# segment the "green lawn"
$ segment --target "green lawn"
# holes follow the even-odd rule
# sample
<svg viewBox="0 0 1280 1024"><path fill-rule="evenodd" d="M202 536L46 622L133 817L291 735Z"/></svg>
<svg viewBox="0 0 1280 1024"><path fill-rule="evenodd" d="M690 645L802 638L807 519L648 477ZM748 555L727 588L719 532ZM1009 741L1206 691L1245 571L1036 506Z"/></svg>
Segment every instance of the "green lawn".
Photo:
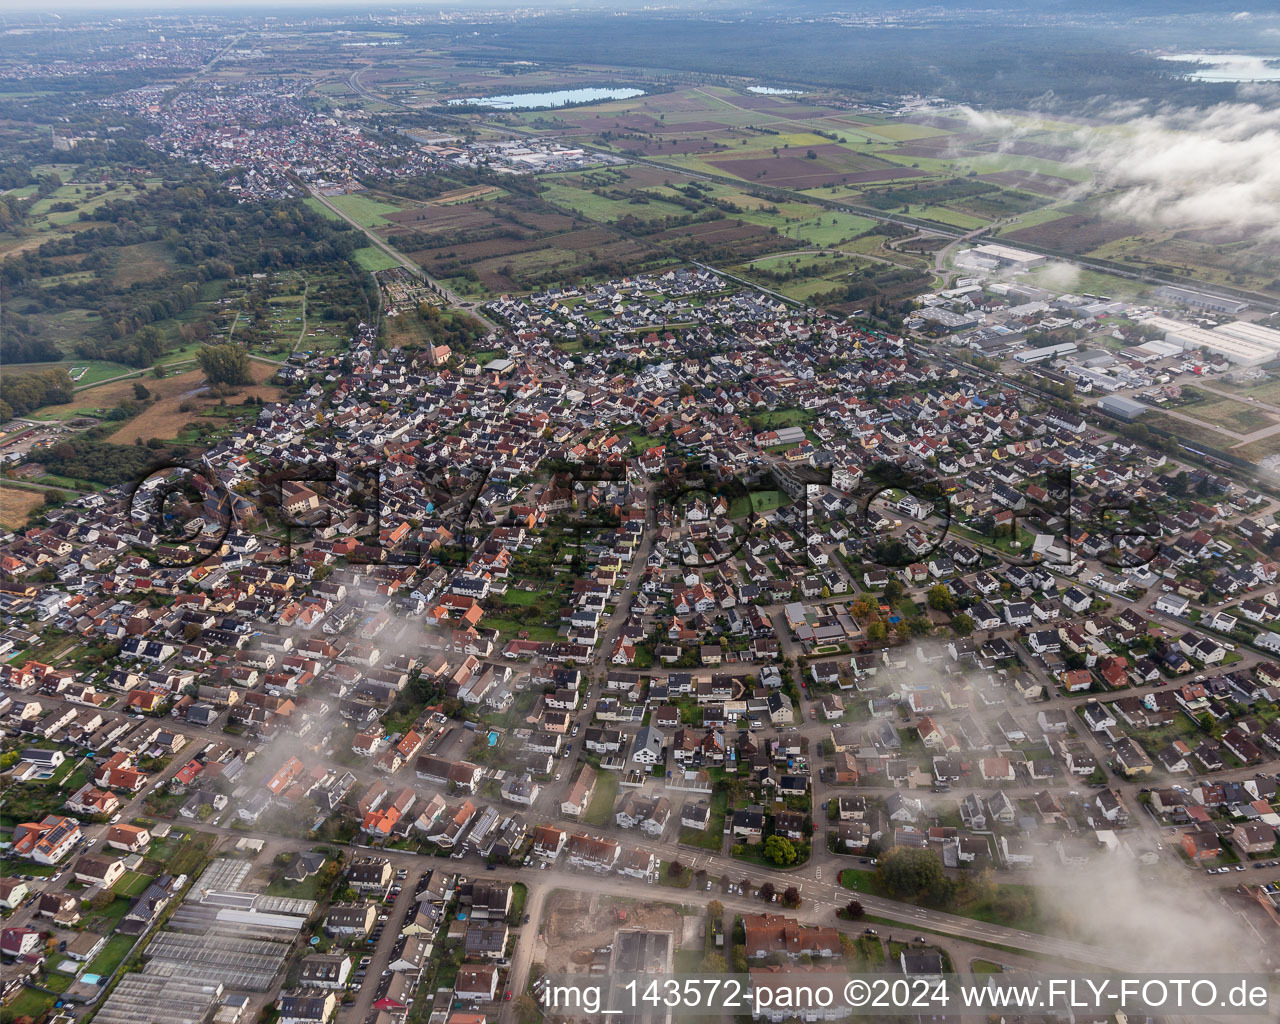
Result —
<svg viewBox="0 0 1280 1024"><path fill-rule="evenodd" d="M95 959L91 961L87 970L91 973L100 975L104 980L112 974L123 960L133 946L136 940L135 936L119 935L113 935Z"/></svg>
<svg viewBox="0 0 1280 1024"><path fill-rule="evenodd" d="M269 895L301 899L319 900L322 895L319 890L321 878L319 872L299 882L292 882L284 880L283 875L272 880L266 890Z"/></svg>
<svg viewBox="0 0 1280 1024"><path fill-rule="evenodd" d="M5 1022L14 1021L21 1017L26 1017L33 1020L40 1020L52 1007L57 997L29 988L23 988L19 995L4 1008L4 1018Z"/></svg>
<svg viewBox="0 0 1280 1024"><path fill-rule="evenodd" d="M512 901L509 916L510 924L517 926L521 923L527 901L528 889L524 883L517 882L512 884Z"/></svg>
<svg viewBox="0 0 1280 1024"><path fill-rule="evenodd" d="M365 227L373 227L388 224L385 215L399 212L399 207L360 195L355 194L329 197L329 203Z"/></svg>
<svg viewBox="0 0 1280 1024"><path fill-rule="evenodd" d="M355 250L351 255L357 264L367 271L374 272L393 268L402 265L398 261L376 246L367 246Z"/></svg>
<svg viewBox="0 0 1280 1024"><path fill-rule="evenodd" d="M486 628L493 628L499 630L502 636L507 639L515 639L520 631L526 631L531 640L555 642L559 639L558 630L547 626L522 623L513 620L486 616L483 623Z"/></svg>
<svg viewBox="0 0 1280 1024"><path fill-rule="evenodd" d="M607 824L612 821L614 803L619 789L619 779L616 773L601 770L597 776L597 783L591 800L583 818L585 823L598 826Z"/></svg>
<svg viewBox="0 0 1280 1024"><path fill-rule="evenodd" d="M683 845L688 845L708 850L719 852L723 842L723 830L727 812L728 794L724 791L715 791L711 797L709 818L707 828L702 831L691 829L682 829L679 842Z"/></svg>
<svg viewBox="0 0 1280 1024"><path fill-rule="evenodd" d="M127 896L137 896L144 892L152 881L152 877L137 871L128 871L114 887L116 893Z"/></svg>

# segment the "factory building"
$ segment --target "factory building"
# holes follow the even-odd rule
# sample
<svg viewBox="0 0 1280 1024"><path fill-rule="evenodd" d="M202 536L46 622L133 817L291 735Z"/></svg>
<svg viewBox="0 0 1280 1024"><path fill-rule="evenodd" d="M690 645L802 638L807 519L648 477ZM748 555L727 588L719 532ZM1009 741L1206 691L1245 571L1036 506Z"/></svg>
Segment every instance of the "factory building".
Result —
<svg viewBox="0 0 1280 1024"><path fill-rule="evenodd" d="M1024 270L1043 265L1048 261L1047 256L994 243L984 243L958 254L957 263L965 263L980 267L990 267L994 266L1007 267L1017 270Z"/></svg>
<svg viewBox="0 0 1280 1024"><path fill-rule="evenodd" d="M1078 346L1073 342L1065 342L1058 344L1037 348L1030 348L1016 353L1013 358L1018 362L1027 363L1036 363L1061 357L1077 351Z"/></svg>
<svg viewBox="0 0 1280 1024"><path fill-rule="evenodd" d="M1131 421L1135 420L1148 411L1148 406L1127 397L1115 395L1107 395L1100 399L1097 404L1098 408L1102 411L1126 421Z"/></svg>
<svg viewBox="0 0 1280 1024"><path fill-rule="evenodd" d="M1232 323L1211 330L1163 317L1152 317L1142 322L1164 332L1164 341L1178 344L1185 350L1204 348L1210 352L1220 355L1237 365L1256 366L1280 359L1280 332L1254 324Z"/></svg>
<svg viewBox="0 0 1280 1024"><path fill-rule="evenodd" d="M1166 286L1157 290L1156 296L1162 300L1187 307L1228 314L1237 315L1248 307L1248 303L1232 298L1171 286Z"/></svg>

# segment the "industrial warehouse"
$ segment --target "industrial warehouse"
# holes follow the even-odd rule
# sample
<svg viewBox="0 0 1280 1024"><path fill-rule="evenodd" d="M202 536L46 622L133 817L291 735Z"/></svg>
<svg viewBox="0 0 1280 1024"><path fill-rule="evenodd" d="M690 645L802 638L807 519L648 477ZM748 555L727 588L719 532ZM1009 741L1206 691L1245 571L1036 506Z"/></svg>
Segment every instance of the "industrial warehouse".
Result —
<svg viewBox="0 0 1280 1024"><path fill-rule="evenodd" d="M1155 315L1142 321L1145 326L1156 328L1164 332L1166 341L1178 344L1185 350L1203 348L1241 366L1259 366L1280 358L1280 331L1254 323L1238 321L1209 329Z"/></svg>

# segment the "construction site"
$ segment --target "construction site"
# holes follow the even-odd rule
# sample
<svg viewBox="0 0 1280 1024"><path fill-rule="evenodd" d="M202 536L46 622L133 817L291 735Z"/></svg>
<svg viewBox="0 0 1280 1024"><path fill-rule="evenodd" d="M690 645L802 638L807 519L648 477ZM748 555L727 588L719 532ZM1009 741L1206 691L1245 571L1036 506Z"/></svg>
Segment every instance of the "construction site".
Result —
<svg viewBox="0 0 1280 1024"><path fill-rule="evenodd" d="M644 904L592 894L557 891L548 898L541 929L534 952L534 960L543 964L546 974L603 974L616 971L633 972L670 971L674 950L689 942L701 945L701 917L682 915L676 906L661 904Z"/></svg>

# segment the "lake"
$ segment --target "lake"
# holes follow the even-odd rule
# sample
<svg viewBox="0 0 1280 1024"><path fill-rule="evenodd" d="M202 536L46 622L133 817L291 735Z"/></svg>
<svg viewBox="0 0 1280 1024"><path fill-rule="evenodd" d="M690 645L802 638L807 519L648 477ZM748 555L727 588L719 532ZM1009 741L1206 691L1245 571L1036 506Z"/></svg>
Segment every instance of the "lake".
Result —
<svg viewBox="0 0 1280 1024"><path fill-rule="evenodd" d="M1280 81L1280 64L1272 63L1277 59L1251 55L1198 53L1161 56L1162 60L1196 62L1207 65L1189 73L1186 78L1208 82L1237 82Z"/></svg>
<svg viewBox="0 0 1280 1024"><path fill-rule="evenodd" d="M581 88L544 92L519 93L493 96L451 99L448 105L478 105L504 110L518 110L561 107L570 104L632 98L643 94L643 90L631 88Z"/></svg>

